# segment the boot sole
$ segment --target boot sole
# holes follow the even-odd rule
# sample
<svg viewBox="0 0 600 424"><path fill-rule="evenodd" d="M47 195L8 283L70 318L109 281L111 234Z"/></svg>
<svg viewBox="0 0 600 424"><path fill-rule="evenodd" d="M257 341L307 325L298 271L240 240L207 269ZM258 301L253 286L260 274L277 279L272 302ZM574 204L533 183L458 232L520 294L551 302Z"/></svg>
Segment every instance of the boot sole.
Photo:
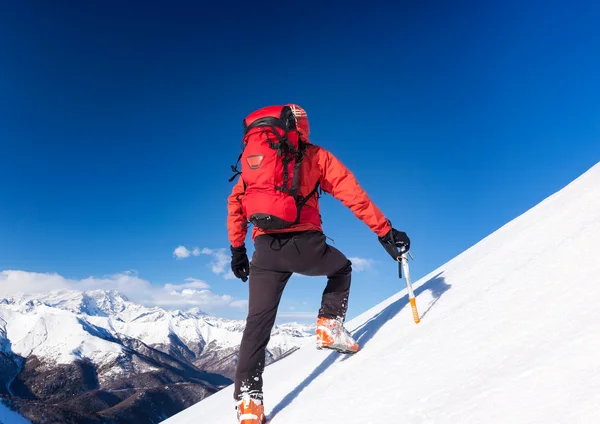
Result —
<svg viewBox="0 0 600 424"><path fill-rule="evenodd" d="M263 421L260 422L260 424L267 424L268 421L266 417L265 418L264 416ZM258 423L258 420L250 419L252 420L242 420L244 421L248 421L249 423L253 421L254 422Z"/></svg>
<svg viewBox="0 0 600 424"><path fill-rule="evenodd" d="M323 349L332 350L342 354L354 354L359 352L357 351L336 347L330 346L326 346L320 347L322 346L317 346L317 350L325 350Z"/></svg>

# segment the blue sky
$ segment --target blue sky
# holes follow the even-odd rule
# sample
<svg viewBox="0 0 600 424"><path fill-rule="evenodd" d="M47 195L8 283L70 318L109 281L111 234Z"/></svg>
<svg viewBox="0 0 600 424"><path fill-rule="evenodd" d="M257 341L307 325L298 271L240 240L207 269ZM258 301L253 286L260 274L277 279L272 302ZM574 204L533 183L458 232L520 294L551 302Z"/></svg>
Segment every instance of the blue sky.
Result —
<svg viewBox="0 0 600 424"><path fill-rule="evenodd" d="M600 160L600 5L596 2L443 2L385 2L322 4L308 2L257 8L248 2L212 3L209 9L196 2L118 2L4 2L0 7L0 236L0 293L59 287L116 287L151 304L175 299L165 291L207 290L192 297L209 311L232 318L243 318L248 285L227 277L228 266L218 251L228 247L225 221L230 169L239 154L242 117L267 104L298 103L308 111L313 142L330 150L353 171L364 188L397 228L407 231L412 240L415 261L410 264L414 280L425 275L571 181ZM365 259L367 265L354 275L349 318L404 288L396 269L371 232L334 198L322 198L325 232L347 256ZM325 280L293 278L283 296L280 320L313 320ZM179 245L199 252L181 260L173 255Z"/></svg>

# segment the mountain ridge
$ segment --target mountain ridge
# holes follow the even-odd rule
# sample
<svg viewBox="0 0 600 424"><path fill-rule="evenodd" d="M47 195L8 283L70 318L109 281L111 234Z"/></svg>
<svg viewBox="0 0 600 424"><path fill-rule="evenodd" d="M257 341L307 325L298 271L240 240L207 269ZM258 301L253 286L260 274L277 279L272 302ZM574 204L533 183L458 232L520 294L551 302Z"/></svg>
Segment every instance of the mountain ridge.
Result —
<svg viewBox="0 0 600 424"><path fill-rule="evenodd" d="M93 423L117 422L157 422L202 399L211 395L231 383L237 359L237 353L245 322L212 316L196 308L185 310L169 310L158 307L147 307L133 302L116 290L93 290L83 291L62 289L40 294L17 294L0 300L0 370L5 377L0 379L0 394L25 416L36 424L44 415L46 422L76 423L81 421ZM267 357L267 365L289 353L313 336L313 325L286 324L274 328ZM88 411L78 405L75 400L82 396L98 407Z"/></svg>

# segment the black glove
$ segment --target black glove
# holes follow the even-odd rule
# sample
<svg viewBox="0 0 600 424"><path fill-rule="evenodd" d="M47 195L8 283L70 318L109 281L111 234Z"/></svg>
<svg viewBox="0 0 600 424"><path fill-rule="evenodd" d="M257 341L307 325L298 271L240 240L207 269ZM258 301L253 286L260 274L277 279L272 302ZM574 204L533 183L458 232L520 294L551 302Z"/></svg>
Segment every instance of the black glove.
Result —
<svg viewBox="0 0 600 424"><path fill-rule="evenodd" d="M378 238L380 242L384 248L392 257L395 261L403 253L407 253L410 248L410 240L406 233L393 228L384 236Z"/></svg>
<svg viewBox="0 0 600 424"><path fill-rule="evenodd" d="M232 254L231 267L232 271L236 277L240 279L245 282L248 280L249 270L249 261L246 253L246 249L243 245L239 247L231 247L230 249Z"/></svg>

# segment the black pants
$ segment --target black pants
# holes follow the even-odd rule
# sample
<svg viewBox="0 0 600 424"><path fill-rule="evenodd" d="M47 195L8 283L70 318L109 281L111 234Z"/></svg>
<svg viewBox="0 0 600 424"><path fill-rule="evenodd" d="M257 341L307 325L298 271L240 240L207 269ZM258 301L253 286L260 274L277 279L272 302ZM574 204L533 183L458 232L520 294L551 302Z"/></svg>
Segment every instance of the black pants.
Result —
<svg viewBox="0 0 600 424"><path fill-rule="evenodd" d="M255 251L250 264L249 287L249 310L241 344L235 378L234 398L238 400L242 393L248 393L255 398L262 399L262 375L265 364L265 352L276 317L279 304L283 290L293 273L309 276L327 276L328 282L322 296L321 307L317 315L345 320L351 279L351 263L340 251L326 243L326 238L323 233L315 231L306 232L258 236L255 240Z"/></svg>

